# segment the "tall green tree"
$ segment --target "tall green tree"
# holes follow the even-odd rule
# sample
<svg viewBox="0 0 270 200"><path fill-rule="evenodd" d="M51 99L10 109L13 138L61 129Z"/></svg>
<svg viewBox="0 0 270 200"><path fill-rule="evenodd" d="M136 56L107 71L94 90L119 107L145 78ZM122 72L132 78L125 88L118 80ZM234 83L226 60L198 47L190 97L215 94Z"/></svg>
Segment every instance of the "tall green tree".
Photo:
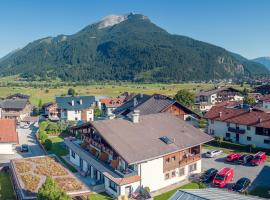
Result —
<svg viewBox="0 0 270 200"><path fill-rule="evenodd" d="M68 91L68 95L75 96L75 92L76 93L74 89L73 88L69 88Z"/></svg>
<svg viewBox="0 0 270 200"><path fill-rule="evenodd" d="M249 95L248 95L244 97L243 102L245 104L251 105L252 106L256 104L256 100L253 96Z"/></svg>
<svg viewBox="0 0 270 200"><path fill-rule="evenodd" d="M52 178L53 177L47 177L45 182L40 188L38 191L37 198L37 200L71 200L71 199L65 192L61 190Z"/></svg>
<svg viewBox="0 0 270 200"><path fill-rule="evenodd" d="M175 100L184 105L189 107L193 105L195 100L195 95L187 90L183 89L185 90L179 90L175 96L175 98L174 96Z"/></svg>

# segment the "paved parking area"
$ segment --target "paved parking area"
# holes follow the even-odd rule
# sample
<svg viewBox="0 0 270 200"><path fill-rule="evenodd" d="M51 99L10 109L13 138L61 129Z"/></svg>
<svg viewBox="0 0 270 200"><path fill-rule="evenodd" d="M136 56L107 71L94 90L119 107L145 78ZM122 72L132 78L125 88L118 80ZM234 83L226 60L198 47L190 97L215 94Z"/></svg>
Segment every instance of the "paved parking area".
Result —
<svg viewBox="0 0 270 200"><path fill-rule="evenodd" d="M229 167L234 169L235 175L234 182L241 178L241 177L245 177L249 178L252 182L252 183L249 189L252 189L258 186L270 186L270 163L268 162L263 165L259 166L239 165L238 165L234 163L227 163L225 160L227 154L223 154L215 158L207 158L203 155L207 150L203 149L202 162L202 170L206 170L210 168L215 168L219 170L220 169L224 167Z"/></svg>

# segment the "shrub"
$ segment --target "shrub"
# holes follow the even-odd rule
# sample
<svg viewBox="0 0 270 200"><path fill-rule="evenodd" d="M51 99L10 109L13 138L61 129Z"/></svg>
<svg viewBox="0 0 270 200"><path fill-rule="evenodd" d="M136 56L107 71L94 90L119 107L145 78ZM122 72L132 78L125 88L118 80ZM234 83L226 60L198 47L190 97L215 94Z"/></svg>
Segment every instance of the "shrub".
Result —
<svg viewBox="0 0 270 200"><path fill-rule="evenodd" d="M38 137L41 142L44 143L45 141L48 137L48 136L45 131L43 131L39 130Z"/></svg>
<svg viewBox="0 0 270 200"><path fill-rule="evenodd" d="M44 146L47 151L50 150L51 150L52 146L52 141L50 139L46 139L44 143Z"/></svg>
<svg viewBox="0 0 270 200"><path fill-rule="evenodd" d="M39 123L39 130L44 131L45 131L48 125L48 122L46 121L42 121L44 122Z"/></svg>
<svg viewBox="0 0 270 200"><path fill-rule="evenodd" d="M47 127L46 130L48 134L55 134L61 132L60 128L57 123L50 122Z"/></svg>

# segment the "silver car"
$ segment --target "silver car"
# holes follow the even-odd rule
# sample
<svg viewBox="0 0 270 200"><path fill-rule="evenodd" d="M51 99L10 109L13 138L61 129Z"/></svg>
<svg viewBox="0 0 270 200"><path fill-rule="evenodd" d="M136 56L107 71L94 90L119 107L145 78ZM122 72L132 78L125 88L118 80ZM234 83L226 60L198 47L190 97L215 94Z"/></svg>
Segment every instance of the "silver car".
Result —
<svg viewBox="0 0 270 200"><path fill-rule="evenodd" d="M222 154L224 152L221 150L214 150L206 152L205 156L208 158L213 158L217 156Z"/></svg>

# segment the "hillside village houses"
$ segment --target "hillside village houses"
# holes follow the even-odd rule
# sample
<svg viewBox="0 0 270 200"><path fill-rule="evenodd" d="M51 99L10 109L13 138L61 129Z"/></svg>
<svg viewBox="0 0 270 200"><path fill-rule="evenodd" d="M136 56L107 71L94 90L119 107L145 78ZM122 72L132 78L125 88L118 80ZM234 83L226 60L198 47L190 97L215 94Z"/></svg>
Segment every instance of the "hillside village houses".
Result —
<svg viewBox="0 0 270 200"><path fill-rule="evenodd" d="M270 113L264 110L264 109L239 106L233 107L219 106L214 106L205 115L205 117L208 121L208 125L207 130L208 134L215 136L221 136L225 139L230 140L233 142L242 144L247 145L253 144L259 147L270 149Z"/></svg>
<svg viewBox="0 0 270 200"><path fill-rule="evenodd" d="M226 101L242 101L244 97L244 95L242 92L231 87L219 87L205 91L200 92L196 95L195 104L198 108L201 111L206 112L210 110L212 106L213 106L218 103L220 103Z"/></svg>
<svg viewBox="0 0 270 200"><path fill-rule="evenodd" d="M132 194L138 192L139 188L147 187L152 191L156 191L168 186L175 184L187 179L191 173L201 173L201 145L212 140L212 137L204 133L173 114L168 112L155 114L141 115L138 110L134 110L130 118L119 118L90 122L79 125L72 128L73 132L81 135L81 140L66 139L65 143L69 150L69 155L68 160L75 165L88 177L93 180L94 184L104 187L105 191L115 196Z"/></svg>
<svg viewBox="0 0 270 200"><path fill-rule="evenodd" d="M122 105L126 101L126 97L112 97L110 98L104 98L100 99L102 114L103 116L108 117L112 115L114 110Z"/></svg>

